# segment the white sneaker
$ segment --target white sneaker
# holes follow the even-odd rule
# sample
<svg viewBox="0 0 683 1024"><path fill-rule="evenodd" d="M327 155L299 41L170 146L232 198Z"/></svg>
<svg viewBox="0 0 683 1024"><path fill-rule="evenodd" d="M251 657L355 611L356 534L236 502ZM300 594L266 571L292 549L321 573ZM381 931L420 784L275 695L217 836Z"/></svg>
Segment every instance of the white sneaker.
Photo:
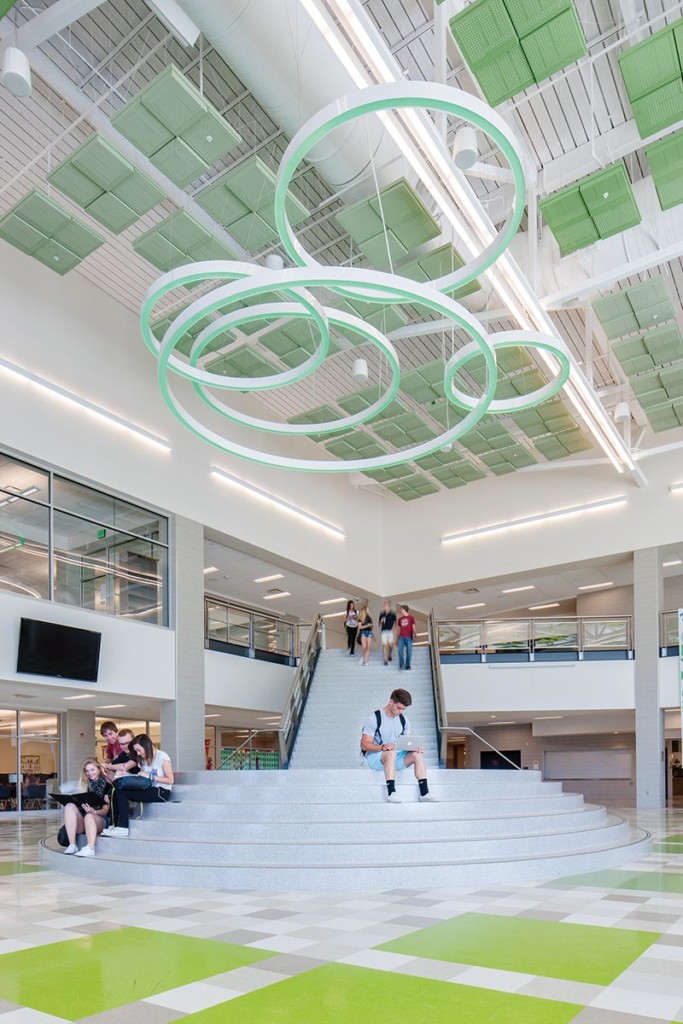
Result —
<svg viewBox="0 0 683 1024"><path fill-rule="evenodd" d="M430 792L426 792L428 793L419 796L419 800L422 802L437 802L437 798Z"/></svg>
<svg viewBox="0 0 683 1024"><path fill-rule="evenodd" d="M129 828L114 826L110 826L104 829L100 834L101 836L110 837L116 837L121 838L129 836Z"/></svg>
<svg viewBox="0 0 683 1024"><path fill-rule="evenodd" d="M75 844L69 844L62 852L67 855L72 855L76 854L78 850L78 846Z"/></svg>
<svg viewBox="0 0 683 1024"><path fill-rule="evenodd" d="M75 855L79 857L91 857L95 856L95 850L87 845L77 851Z"/></svg>
<svg viewBox="0 0 683 1024"><path fill-rule="evenodd" d="M387 802L396 803L400 803L401 799L397 792L393 792L387 795Z"/></svg>

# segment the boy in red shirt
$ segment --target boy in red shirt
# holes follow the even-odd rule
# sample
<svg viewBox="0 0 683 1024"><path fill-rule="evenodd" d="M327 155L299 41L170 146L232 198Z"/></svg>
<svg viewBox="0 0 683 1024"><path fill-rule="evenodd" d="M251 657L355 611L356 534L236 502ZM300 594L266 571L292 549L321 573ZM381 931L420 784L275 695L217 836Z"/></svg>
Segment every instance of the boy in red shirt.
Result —
<svg viewBox="0 0 683 1024"><path fill-rule="evenodd" d="M398 640L399 669L411 670L412 643L415 637L415 621L412 615L409 614L409 607L406 605L401 605L398 620L399 635Z"/></svg>

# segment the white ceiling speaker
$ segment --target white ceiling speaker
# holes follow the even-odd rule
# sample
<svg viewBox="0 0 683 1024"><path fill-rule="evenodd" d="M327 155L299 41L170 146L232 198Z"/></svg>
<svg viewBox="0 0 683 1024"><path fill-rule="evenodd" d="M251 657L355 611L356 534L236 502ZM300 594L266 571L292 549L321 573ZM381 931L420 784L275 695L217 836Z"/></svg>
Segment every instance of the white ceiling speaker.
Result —
<svg viewBox="0 0 683 1024"><path fill-rule="evenodd" d="M615 406L614 413L614 418L617 423L623 423L630 422L631 414L630 406L628 402L620 402Z"/></svg>
<svg viewBox="0 0 683 1024"><path fill-rule="evenodd" d="M8 46L4 52L2 66L2 83L12 95L18 98L26 98L31 95L32 88L31 73L29 61L25 53L16 47Z"/></svg>
<svg viewBox="0 0 683 1024"><path fill-rule="evenodd" d="M272 253L265 256L264 265L267 269L276 271L277 270L283 270L284 262L281 256L275 253Z"/></svg>
<svg viewBox="0 0 683 1024"><path fill-rule="evenodd" d="M354 360L352 376L353 381L359 384L365 384L368 380L368 371L367 360L360 358Z"/></svg>
<svg viewBox="0 0 683 1024"><path fill-rule="evenodd" d="M456 132L453 148L453 159L456 166L462 170L468 170L478 161L478 150L476 132L474 128L470 125L465 125Z"/></svg>

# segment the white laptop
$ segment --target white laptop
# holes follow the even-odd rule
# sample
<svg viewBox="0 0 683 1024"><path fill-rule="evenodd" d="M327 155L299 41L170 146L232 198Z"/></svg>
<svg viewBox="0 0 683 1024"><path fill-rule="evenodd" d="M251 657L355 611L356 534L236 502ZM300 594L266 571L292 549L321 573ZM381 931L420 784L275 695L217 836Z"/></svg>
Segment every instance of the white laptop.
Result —
<svg viewBox="0 0 683 1024"><path fill-rule="evenodd" d="M398 751L413 751L425 747L425 742L422 737L411 734L407 735L399 736L395 742L395 746Z"/></svg>

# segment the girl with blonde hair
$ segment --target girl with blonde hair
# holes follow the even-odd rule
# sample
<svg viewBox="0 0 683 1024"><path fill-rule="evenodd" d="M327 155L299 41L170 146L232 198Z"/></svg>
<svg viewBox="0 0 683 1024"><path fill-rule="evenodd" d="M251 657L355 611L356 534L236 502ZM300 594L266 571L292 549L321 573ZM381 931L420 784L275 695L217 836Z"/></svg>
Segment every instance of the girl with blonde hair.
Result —
<svg viewBox="0 0 683 1024"><path fill-rule="evenodd" d="M64 825L70 843L64 851L65 854L83 857L95 856L95 845L97 837L104 829L109 811L111 787L106 778L102 766L96 758L87 758L82 765L80 781L83 790L96 796L92 804L83 803L81 809L73 803L67 803L64 808ZM84 832L88 843L79 851L76 842L76 836Z"/></svg>

